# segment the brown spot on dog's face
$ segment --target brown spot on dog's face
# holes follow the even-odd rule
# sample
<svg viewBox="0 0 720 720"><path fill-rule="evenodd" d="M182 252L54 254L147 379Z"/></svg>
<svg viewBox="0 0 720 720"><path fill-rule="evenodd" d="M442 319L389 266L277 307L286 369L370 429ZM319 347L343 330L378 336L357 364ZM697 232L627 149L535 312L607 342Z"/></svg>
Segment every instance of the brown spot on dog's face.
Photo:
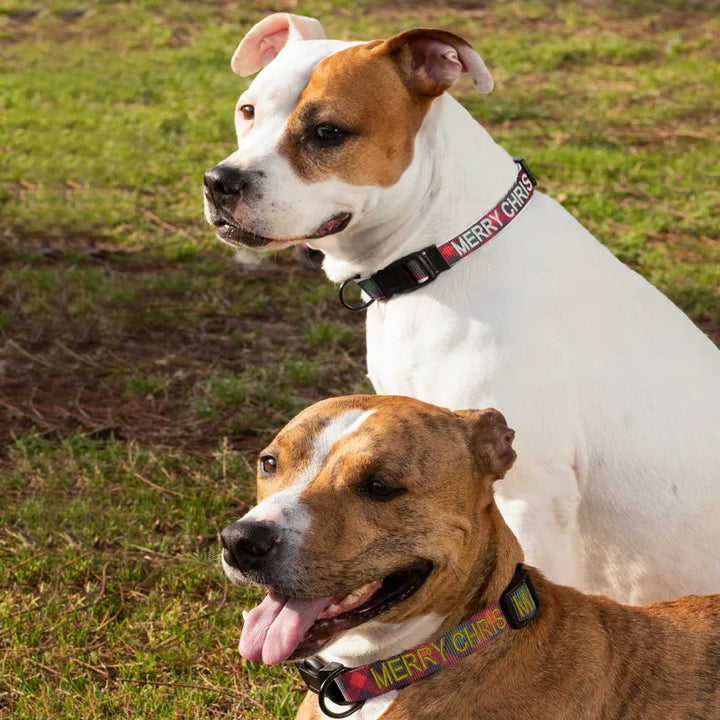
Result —
<svg viewBox="0 0 720 720"><path fill-rule="evenodd" d="M395 184L412 160L414 140L434 97L411 92L395 55L388 52L388 43L375 42L351 47L325 59L314 69L309 82L289 120L279 147L280 154L287 158L297 173L307 182L317 182L334 178L353 185L377 185L385 187Z"/></svg>

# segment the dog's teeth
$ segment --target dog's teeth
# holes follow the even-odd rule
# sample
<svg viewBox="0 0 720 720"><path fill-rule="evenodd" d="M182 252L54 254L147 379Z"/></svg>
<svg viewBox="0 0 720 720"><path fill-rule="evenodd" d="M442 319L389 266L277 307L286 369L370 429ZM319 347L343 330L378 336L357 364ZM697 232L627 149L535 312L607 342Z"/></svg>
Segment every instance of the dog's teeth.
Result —
<svg viewBox="0 0 720 720"><path fill-rule="evenodd" d="M326 607L319 616L322 619L328 619L354 608L361 604L361 601L367 600L381 584L379 581L373 581L360 588L359 588Z"/></svg>
<svg viewBox="0 0 720 720"><path fill-rule="evenodd" d="M244 610L242 612L242 617L244 622L246 622L250 611Z"/></svg>

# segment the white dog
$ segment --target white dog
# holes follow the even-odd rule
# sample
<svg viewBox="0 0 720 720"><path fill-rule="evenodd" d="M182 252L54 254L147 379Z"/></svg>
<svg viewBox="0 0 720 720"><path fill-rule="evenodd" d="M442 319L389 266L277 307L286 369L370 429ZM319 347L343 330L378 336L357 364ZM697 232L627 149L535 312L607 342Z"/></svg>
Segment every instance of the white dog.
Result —
<svg viewBox="0 0 720 720"><path fill-rule="evenodd" d="M239 149L205 175L206 215L226 243L264 249L286 247L305 240L326 253L324 270L335 283L357 278L370 297L395 296L372 303L367 314L368 373L378 393L404 394L453 408L496 406L517 430L518 463L497 492L498 505L532 563L556 581L632 603L720 590L720 354L710 340L656 289L618 261L554 200L533 191L527 174L446 91L466 71L480 92L490 92L494 83L481 58L463 39L445 31L419 29L365 44L327 40L317 20L276 13L253 27L231 60L236 73L247 76L265 67L238 101L236 119ZM372 279L367 279L400 258L445 243L445 248L415 255Z"/></svg>

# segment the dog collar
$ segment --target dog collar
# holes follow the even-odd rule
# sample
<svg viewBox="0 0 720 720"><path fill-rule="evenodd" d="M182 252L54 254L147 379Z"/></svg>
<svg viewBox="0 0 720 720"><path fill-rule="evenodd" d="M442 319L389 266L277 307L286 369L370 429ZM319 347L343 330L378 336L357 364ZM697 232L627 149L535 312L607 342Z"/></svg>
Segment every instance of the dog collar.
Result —
<svg viewBox="0 0 720 720"><path fill-rule="evenodd" d="M492 209L460 234L441 245L432 245L398 259L386 267L367 277L355 276L344 281L339 288L339 298L342 305L351 310L363 310L377 300L386 300L396 295L413 291L435 280L437 276L486 243L515 218L528 203L533 194L536 181L524 158L513 158L520 169L511 188ZM350 284L356 284L370 299L362 304L354 305L345 298L345 291Z"/></svg>
<svg viewBox="0 0 720 720"><path fill-rule="evenodd" d="M308 688L318 694L321 711L331 718L344 718L356 712L366 700L406 686L454 664L479 650L510 628L518 630L526 626L537 614L541 602L525 565L519 564L511 581L499 600L440 636L386 659L355 668L348 668L338 662L326 663L317 657L308 658L298 665L298 669ZM344 707L340 712L327 708L327 700Z"/></svg>

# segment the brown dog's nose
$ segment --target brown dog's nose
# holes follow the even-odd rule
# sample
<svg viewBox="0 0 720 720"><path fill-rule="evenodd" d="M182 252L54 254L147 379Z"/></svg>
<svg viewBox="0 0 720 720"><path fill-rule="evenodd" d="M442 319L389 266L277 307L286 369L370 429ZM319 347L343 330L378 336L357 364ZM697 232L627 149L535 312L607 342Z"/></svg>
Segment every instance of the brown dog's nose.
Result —
<svg viewBox="0 0 720 720"><path fill-rule="evenodd" d="M224 528L221 533L221 544L223 548L223 558L227 564L234 568L241 570L257 567L278 541L278 528L276 524L268 521L249 521L236 522Z"/></svg>

